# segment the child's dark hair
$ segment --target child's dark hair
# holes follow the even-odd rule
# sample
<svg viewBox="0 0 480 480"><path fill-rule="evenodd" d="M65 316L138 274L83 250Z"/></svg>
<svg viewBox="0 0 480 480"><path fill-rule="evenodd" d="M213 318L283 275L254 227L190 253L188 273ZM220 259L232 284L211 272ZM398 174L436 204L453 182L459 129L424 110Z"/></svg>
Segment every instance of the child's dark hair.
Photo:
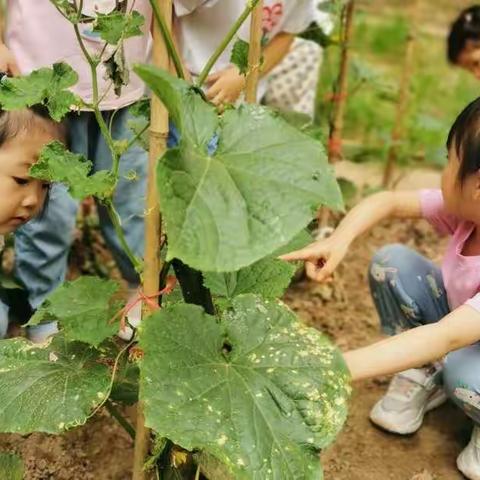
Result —
<svg viewBox="0 0 480 480"><path fill-rule="evenodd" d="M458 18L453 22L451 26L447 44L447 55L448 59L452 64L456 64L462 51L464 50L469 40L480 41L480 5L474 5L462 11Z"/></svg>
<svg viewBox="0 0 480 480"><path fill-rule="evenodd" d="M446 145L448 150L454 148L460 163L458 178L461 184L471 174L478 172L480 169L480 97L468 105L457 117L449 132Z"/></svg>
<svg viewBox="0 0 480 480"><path fill-rule="evenodd" d="M47 109L41 105L36 105L29 108L11 111L7 111L0 108L0 147L6 142L20 134L27 133L33 129L38 128L51 133L52 137L66 143L67 141L67 132L64 124L54 121L50 116Z"/></svg>

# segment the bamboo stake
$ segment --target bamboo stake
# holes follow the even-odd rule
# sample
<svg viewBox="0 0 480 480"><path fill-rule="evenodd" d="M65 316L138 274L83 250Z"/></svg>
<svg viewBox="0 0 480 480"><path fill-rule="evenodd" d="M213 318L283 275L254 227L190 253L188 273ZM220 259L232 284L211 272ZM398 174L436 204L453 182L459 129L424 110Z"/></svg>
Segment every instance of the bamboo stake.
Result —
<svg viewBox="0 0 480 480"><path fill-rule="evenodd" d="M340 64L339 71L332 100L333 107L328 146L328 159L331 164L335 163L342 158L342 138L347 97L351 42L353 31L353 23L355 7L355 0L350 0L347 5L343 8L341 22L341 43ZM322 235L330 221L331 211L324 207L319 210L317 215L320 235Z"/></svg>
<svg viewBox="0 0 480 480"><path fill-rule="evenodd" d="M262 42L263 28L262 30L263 10L263 0L259 0L251 15L250 34L250 39L248 57L248 71L246 81L245 100L249 103L256 103L257 99L257 91L260 74L261 60Z"/></svg>
<svg viewBox="0 0 480 480"><path fill-rule="evenodd" d="M350 59L350 45L353 29L353 23L355 4L355 0L350 0L344 8L342 15L342 47L339 74L333 99L334 105L333 117L330 130L328 151L330 163L334 163L342 158L341 145L347 97L348 81L348 74Z"/></svg>
<svg viewBox="0 0 480 480"><path fill-rule="evenodd" d="M146 296L155 296L159 290L159 281L161 266L160 253L161 222L160 207L158 197L156 178L157 163L165 151L169 127L168 122L168 112L156 96L152 96L151 111L150 142L145 221L145 245L144 292ZM150 432L145 426L145 420L143 410L143 405L139 402L137 411L136 434L134 454L133 480L144 480L148 477L144 469L145 460L148 453L150 440ZM170 63L168 49L162 37L158 22L154 22L152 64L169 71ZM169 30L171 31L172 7L172 0L156 0L163 18ZM148 314L148 310L143 313Z"/></svg>
<svg viewBox="0 0 480 480"><path fill-rule="evenodd" d="M387 161L384 172L383 180L382 184L384 188L390 188L392 185L392 180L398 153L398 146L404 135L404 125L409 103L409 93L414 66L417 31L417 22L420 8L420 0L412 0L410 7L410 30L407 39L405 49L405 53L401 78L400 80L399 91L395 121L391 136L391 144L388 151Z"/></svg>

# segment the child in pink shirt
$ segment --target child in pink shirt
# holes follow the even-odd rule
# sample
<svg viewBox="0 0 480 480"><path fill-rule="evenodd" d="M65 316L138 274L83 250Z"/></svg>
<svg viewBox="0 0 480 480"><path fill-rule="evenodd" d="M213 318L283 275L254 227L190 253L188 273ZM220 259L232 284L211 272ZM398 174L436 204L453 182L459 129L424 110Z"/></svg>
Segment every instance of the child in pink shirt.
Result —
<svg viewBox="0 0 480 480"><path fill-rule="evenodd" d="M330 238L314 243L303 249L284 256L286 260L306 260L307 273L313 280L324 281L329 277L343 258L354 239L385 218L426 218L440 234L451 236L441 268L403 245L390 245L383 248L373 258L369 271L370 288L384 331L392 337L369 346L345 353L345 358L354 380L396 373L385 396L373 407L370 417L375 424L386 430L399 434L412 434L422 425L424 414L450 398L474 421L474 428L471 441L457 459L457 467L470 480L480 480L480 114L480 97L465 108L452 127L447 140L448 163L443 173L441 190L428 190L413 192L382 192L365 199L346 216Z"/></svg>

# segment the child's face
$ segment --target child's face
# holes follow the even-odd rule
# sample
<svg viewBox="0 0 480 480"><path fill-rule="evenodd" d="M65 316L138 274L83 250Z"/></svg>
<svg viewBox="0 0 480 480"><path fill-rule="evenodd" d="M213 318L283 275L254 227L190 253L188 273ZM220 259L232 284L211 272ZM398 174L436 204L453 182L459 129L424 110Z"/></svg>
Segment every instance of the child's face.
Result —
<svg viewBox="0 0 480 480"><path fill-rule="evenodd" d="M480 80L480 43L477 41L468 41L465 47L460 54L457 60L457 65L473 74L476 78Z"/></svg>
<svg viewBox="0 0 480 480"><path fill-rule="evenodd" d="M460 167L460 162L453 146L448 153L448 162L443 171L442 178L442 189L446 210L457 217L480 224L480 174L470 174L461 184L458 176Z"/></svg>
<svg viewBox="0 0 480 480"><path fill-rule="evenodd" d="M0 236L11 232L31 219L41 211L47 194L48 184L39 180L29 177L29 169L37 160L43 146L53 140L52 135L39 129L34 129L30 132L17 135L13 138L6 141L0 148Z"/></svg>

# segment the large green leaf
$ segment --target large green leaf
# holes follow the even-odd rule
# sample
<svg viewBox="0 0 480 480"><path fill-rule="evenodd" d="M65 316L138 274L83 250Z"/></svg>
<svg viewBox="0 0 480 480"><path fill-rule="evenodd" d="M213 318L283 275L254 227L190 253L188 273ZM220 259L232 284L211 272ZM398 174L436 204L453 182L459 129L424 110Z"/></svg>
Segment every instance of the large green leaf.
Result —
<svg viewBox="0 0 480 480"><path fill-rule="evenodd" d="M210 272L204 273L204 284L214 296L218 296L227 300L226 304L236 296L249 293L258 294L267 299L273 299L281 296L288 287L297 268L295 264L285 262L278 259L279 255L302 248L311 242L311 236L305 231L303 231L293 239L293 240L273 254L249 266L234 272ZM220 306L224 303L220 301Z"/></svg>
<svg viewBox="0 0 480 480"><path fill-rule="evenodd" d="M4 110L15 110L20 109L34 105L41 104L46 106L52 118L59 121L68 113L73 105L80 105L81 100L70 91L68 89L77 83L78 79L77 73L66 63L56 63L50 68L43 68L33 71L30 75L13 78L4 78L0 84L0 104Z"/></svg>
<svg viewBox="0 0 480 480"><path fill-rule="evenodd" d="M108 43L114 45L118 44L121 40L125 40L131 37L142 35L142 28L146 19L138 12L133 10L131 13L124 13L116 11L108 14L98 14L94 22L94 31L99 33L102 39Z"/></svg>
<svg viewBox="0 0 480 480"><path fill-rule="evenodd" d="M120 287L115 281L87 276L83 276L72 282L67 282L52 293L29 321L29 325L36 325L45 320L57 320L66 338L72 341L80 341L97 346L104 340L117 332L119 327L118 322L113 321L121 306L116 296Z"/></svg>
<svg viewBox="0 0 480 480"><path fill-rule="evenodd" d="M100 199L108 198L112 196L115 185L115 178L111 172L106 170L99 171L91 175L92 163L82 155L75 154L67 150L63 144L57 141L55 141L46 145L41 152L40 159L31 167L30 172L31 176L46 181L63 183L67 186L70 193L74 198L81 200L93 195Z"/></svg>
<svg viewBox="0 0 480 480"><path fill-rule="evenodd" d="M188 450L200 449L222 461L238 479L320 479L322 471L317 453L335 438L345 419L349 391L347 370L339 351L319 332L301 324L290 310L274 302L263 301L252 294L235 298L232 310L225 313L221 321L207 315L197 306L182 304L160 310L141 325L140 345L144 352L141 368L141 397L144 402L147 425Z"/></svg>
<svg viewBox="0 0 480 480"><path fill-rule="evenodd" d="M233 271L253 263L285 244L307 225L320 203L336 210L342 207L341 194L321 144L296 130L264 107L248 105L226 111L219 120L212 105L205 103L199 94L186 83L154 67L142 66L135 70L161 99L168 109L181 135L180 146L167 152L158 168L158 186L169 239L168 259L178 258L196 269L206 271ZM215 133L219 137L218 149L210 156L207 146Z"/></svg>
<svg viewBox="0 0 480 480"><path fill-rule="evenodd" d="M0 341L0 431L25 434L35 432L60 433L72 427L84 424L93 411L108 395L110 382L110 369L102 361L100 354L94 349L80 342L68 343L58 334L49 344L38 345L21 338Z"/></svg>
<svg viewBox="0 0 480 480"><path fill-rule="evenodd" d="M296 269L295 265L274 258L268 257L238 271L225 273L211 272L204 274L204 282L206 287L210 289L211 293L227 299L231 299L239 295L249 293L255 293L271 299L281 296L289 284Z"/></svg>
<svg viewBox="0 0 480 480"><path fill-rule="evenodd" d="M22 459L18 455L2 452L0 452L0 478L3 480L23 480L24 476L24 467Z"/></svg>

